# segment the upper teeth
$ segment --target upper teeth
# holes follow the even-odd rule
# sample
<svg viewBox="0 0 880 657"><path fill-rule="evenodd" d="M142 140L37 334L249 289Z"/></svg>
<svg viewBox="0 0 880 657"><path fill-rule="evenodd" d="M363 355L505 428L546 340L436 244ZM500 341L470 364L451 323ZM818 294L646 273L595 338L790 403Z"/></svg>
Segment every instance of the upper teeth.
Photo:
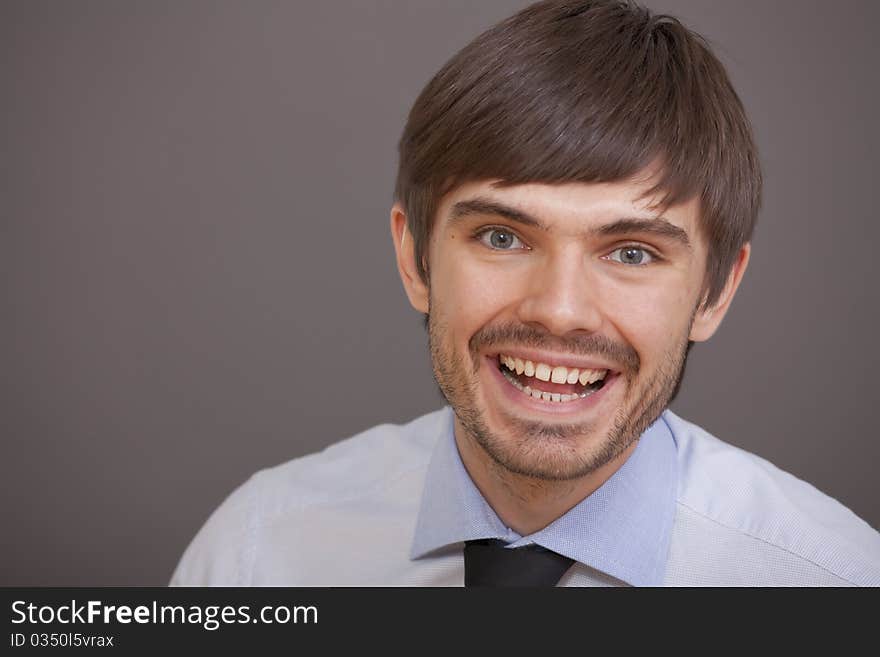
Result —
<svg viewBox="0 0 880 657"><path fill-rule="evenodd" d="M505 355L499 355L500 361L509 369L514 371L518 374L523 374L528 377L534 377L542 381L551 381L555 383L573 383L578 382L583 386L603 379L608 374L608 369L587 369L569 368L562 366L553 366L543 363L535 363L531 361Z"/></svg>

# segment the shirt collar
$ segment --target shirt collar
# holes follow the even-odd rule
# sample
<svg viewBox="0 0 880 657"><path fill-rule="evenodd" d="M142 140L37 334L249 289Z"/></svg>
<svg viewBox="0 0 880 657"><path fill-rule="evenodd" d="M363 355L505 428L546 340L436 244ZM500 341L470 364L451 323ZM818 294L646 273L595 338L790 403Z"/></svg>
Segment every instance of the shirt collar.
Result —
<svg viewBox="0 0 880 657"><path fill-rule="evenodd" d="M446 429L434 449L428 467L410 555L414 560L438 549L471 539L494 538L506 541L513 547L536 543L635 586L658 586L662 584L674 514L678 475L676 445L663 413L642 435L635 450L614 475L592 494L544 529L524 537L505 526L482 496L470 478L460 458L454 438L454 413L447 406Z"/></svg>

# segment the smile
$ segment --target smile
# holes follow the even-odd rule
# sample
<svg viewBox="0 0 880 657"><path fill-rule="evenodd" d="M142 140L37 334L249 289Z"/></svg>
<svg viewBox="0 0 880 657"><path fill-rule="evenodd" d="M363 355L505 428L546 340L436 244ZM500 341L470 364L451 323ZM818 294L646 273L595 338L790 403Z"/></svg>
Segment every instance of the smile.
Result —
<svg viewBox="0 0 880 657"><path fill-rule="evenodd" d="M499 369L508 383L525 395L537 400L554 403L564 404L586 398L604 387L609 369L597 369L569 367L525 360L504 354L498 354Z"/></svg>

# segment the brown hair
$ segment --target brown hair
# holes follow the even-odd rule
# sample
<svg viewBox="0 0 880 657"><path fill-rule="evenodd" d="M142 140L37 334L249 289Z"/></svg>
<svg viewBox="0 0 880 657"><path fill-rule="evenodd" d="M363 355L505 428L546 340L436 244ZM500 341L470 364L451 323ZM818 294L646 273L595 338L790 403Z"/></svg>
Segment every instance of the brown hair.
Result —
<svg viewBox="0 0 880 657"><path fill-rule="evenodd" d="M662 166L648 195L659 195L662 208L700 196L702 229L710 247L703 287L703 307L710 307L718 298L741 247L751 239L761 198L761 172L749 122L724 69L702 37L687 29L674 17L655 14L631 2L600 0L547 0L528 7L486 31L458 53L434 76L415 101L399 144L400 161L395 196L404 209L413 239L419 276L428 283L427 246L440 198L464 182L499 179L502 186L526 183L607 182L628 179L658 161Z"/></svg>

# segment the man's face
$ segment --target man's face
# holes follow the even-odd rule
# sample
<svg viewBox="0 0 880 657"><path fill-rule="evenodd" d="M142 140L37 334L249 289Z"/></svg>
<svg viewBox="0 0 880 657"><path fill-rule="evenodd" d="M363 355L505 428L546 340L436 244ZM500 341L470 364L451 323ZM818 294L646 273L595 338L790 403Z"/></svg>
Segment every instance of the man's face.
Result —
<svg viewBox="0 0 880 657"><path fill-rule="evenodd" d="M589 474L621 454L665 408L681 375L688 338L706 339L692 334L706 262L706 247L697 229L699 206L696 200L658 212L650 209L651 199L638 200L646 186L636 183L544 185L532 184L503 188L482 181L461 186L442 199L429 244L430 287L428 301L430 347L436 381L457 415L457 438L472 441L496 463L509 471L545 480L569 480Z"/></svg>

